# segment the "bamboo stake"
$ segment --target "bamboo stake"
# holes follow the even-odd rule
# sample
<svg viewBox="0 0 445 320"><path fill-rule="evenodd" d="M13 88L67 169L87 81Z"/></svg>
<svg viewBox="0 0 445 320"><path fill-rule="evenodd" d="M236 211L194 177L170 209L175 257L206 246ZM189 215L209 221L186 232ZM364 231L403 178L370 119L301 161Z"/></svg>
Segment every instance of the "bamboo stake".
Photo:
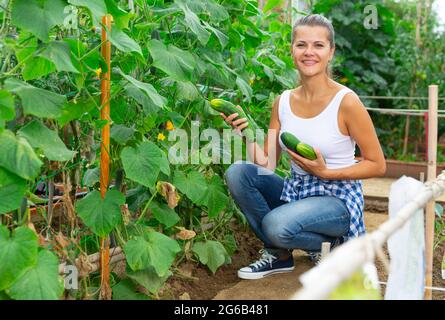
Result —
<svg viewBox="0 0 445 320"><path fill-rule="evenodd" d="M436 177L437 144L438 126L437 114L438 104L438 85L429 85L429 103L428 126L428 158L427 181L433 181ZM425 240L426 262L426 266L425 283L426 287L432 287L433 250L434 236L435 205L435 200L427 202L426 211L426 224ZM432 300L432 289L426 289L425 294L425 300Z"/></svg>
<svg viewBox="0 0 445 320"><path fill-rule="evenodd" d="M110 41L107 38L107 32L111 32L111 21L112 17L109 15L105 15L102 19L103 28L102 29L102 40L101 53L107 65L107 71L102 73L101 80L101 120L107 120L107 122L102 129L101 157L100 158L100 190L102 198L104 198L109 185L109 169L110 123L110 101L110 67L111 45ZM100 299L107 300L111 300L110 274L109 267L109 237L103 237L100 242L100 253L101 257L100 261L101 271L101 282Z"/></svg>

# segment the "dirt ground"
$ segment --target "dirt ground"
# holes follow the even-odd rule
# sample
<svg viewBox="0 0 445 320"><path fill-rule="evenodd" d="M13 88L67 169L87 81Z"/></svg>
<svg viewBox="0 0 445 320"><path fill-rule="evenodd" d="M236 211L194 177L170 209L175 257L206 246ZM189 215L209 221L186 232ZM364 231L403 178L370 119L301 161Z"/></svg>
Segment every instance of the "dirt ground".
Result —
<svg viewBox="0 0 445 320"><path fill-rule="evenodd" d="M182 264L180 268L183 273L189 275L189 278L173 276L168 281L164 289L160 294L160 299L180 299L203 300L215 299L222 300L248 300L257 299L262 300L289 299L301 286L297 277L314 266L304 252L300 250L294 250L293 254L295 263L295 270L290 273L278 274L257 280L242 280L237 277L237 269L247 265L259 257L258 252L261 248L261 243L248 229L237 226L235 237L238 244L238 250L232 258L232 264L222 266L214 275L204 266L188 263ZM383 212L385 208L376 204L375 208L377 212L365 211L365 222L368 232L373 231L389 217ZM445 280L442 280L440 264L445 250L445 243L434 254L434 265L433 286L445 288ZM387 274L382 262L377 259L376 264L379 276L379 281L387 282ZM433 292L433 299L445 300L445 292ZM381 285L383 294L386 286ZM383 250L388 257L386 246Z"/></svg>

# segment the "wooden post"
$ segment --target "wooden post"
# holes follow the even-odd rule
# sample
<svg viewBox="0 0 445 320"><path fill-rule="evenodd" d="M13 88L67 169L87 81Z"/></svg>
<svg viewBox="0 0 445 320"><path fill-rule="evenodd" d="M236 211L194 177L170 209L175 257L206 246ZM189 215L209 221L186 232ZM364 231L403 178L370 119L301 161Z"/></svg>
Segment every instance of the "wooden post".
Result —
<svg viewBox="0 0 445 320"><path fill-rule="evenodd" d="M329 242L324 242L322 243L321 254L321 259L323 259L330 253L331 243Z"/></svg>
<svg viewBox="0 0 445 320"><path fill-rule="evenodd" d="M438 128L438 119L437 115L438 105L438 85L429 85L429 103L428 126L428 156L427 181L433 181L436 177L437 142ZM425 240L426 263L425 286L428 287L432 287L433 250L434 232L435 208L435 202L434 200L427 203L426 209ZM426 289L425 294L425 300L432 300L432 289Z"/></svg>
<svg viewBox="0 0 445 320"><path fill-rule="evenodd" d="M101 153L100 158L100 191L103 199L108 189L109 179L109 164L110 158L109 154L110 140L110 77L111 72L110 68L111 44L107 37L107 32L111 32L111 15L105 15L102 19L102 40L101 53L107 65L107 70L101 74L101 120L107 120L107 122L102 129ZM109 237L103 237L100 242L100 256L101 280L100 299L110 300L112 292L110 286L109 257Z"/></svg>
<svg viewBox="0 0 445 320"><path fill-rule="evenodd" d="M428 112L425 112L424 114L424 118L425 136L425 160L428 161L428 128Z"/></svg>

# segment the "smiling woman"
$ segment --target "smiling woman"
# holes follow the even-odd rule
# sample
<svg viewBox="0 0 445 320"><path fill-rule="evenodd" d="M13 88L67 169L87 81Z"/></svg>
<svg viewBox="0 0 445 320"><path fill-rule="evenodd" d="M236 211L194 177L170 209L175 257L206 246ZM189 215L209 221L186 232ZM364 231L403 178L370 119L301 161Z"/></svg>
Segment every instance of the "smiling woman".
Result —
<svg viewBox="0 0 445 320"><path fill-rule="evenodd" d="M383 175L385 171L385 159L372 122L363 104L352 90L336 82L330 77L329 64L335 54L335 33L331 22L321 15L310 15L299 19L293 27L291 53L294 64L300 75L301 85L293 89L284 91L276 100L273 107L268 134L263 151L257 143L248 143L248 151L253 162L234 163L225 173L229 190L257 236L263 241L265 247L259 260L238 271L238 277L245 279L257 279L275 273L292 271L294 267L291 249L301 249L307 251L314 261L318 261L322 242L328 242L334 247L353 237L359 236L365 233L363 214L364 203L360 179ZM317 158L311 161L286 148L279 138L283 132L291 133L299 140L314 147ZM291 175L283 179L273 172L283 149L291 155ZM246 121L242 119L233 121L237 114L223 116L236 129L246 128ZM356 142L360 148L363 161L356 163L355 156ZM267 159L266 163L255 158L254 153L257 158Z"/></svg>
<svg viewBox="0 0 445 320"><path fill-rule="evenodd" d="M291 52L294 59L294 62L300 72L300 77L303 70L309 71L306 67L316 66L317 68L321 68L325 67L326 72L331 79L332 73L329 63L333 57L335 49L335 32L331 23L322 16L320 15L312 15L310 20L308 17L305 22L298 29L299 35L298 42L296 39L297 28L294 27L292 35L292 41ZM295 59L309 50L314 50L320 59L319 60L306 56L306 58L300 60Z"/></svg>

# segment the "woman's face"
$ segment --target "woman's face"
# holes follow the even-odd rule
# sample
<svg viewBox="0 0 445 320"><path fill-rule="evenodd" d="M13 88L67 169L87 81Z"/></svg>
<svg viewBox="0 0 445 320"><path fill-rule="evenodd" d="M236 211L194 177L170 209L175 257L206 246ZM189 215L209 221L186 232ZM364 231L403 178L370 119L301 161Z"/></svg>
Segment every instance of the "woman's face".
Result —
<svg viewBox="0 0 445 320"><path fill-rule="evenodd" d="M325 27L317 26L301 26L296 29L294 41L291 51L294 63L301 76L310 77L326 72L328 63L333 57L335 49L330 47L330 43L328 38L329 32Z"/></svg>

